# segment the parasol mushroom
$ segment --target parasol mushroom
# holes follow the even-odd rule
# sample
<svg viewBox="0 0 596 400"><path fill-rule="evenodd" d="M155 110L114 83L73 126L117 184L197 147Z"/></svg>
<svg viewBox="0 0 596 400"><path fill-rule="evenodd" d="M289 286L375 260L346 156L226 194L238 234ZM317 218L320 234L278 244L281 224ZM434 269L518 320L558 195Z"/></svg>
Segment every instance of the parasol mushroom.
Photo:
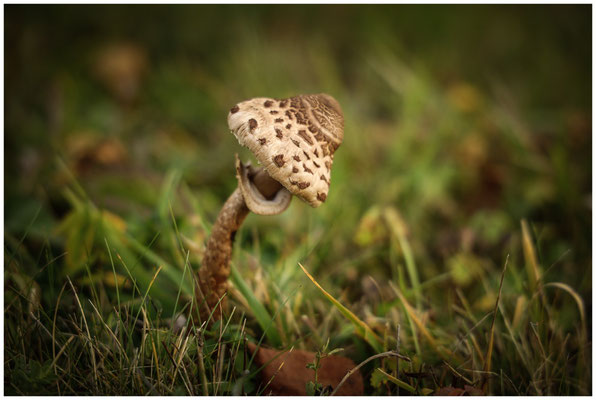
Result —
<svg viewBox="0 0 596 400"><path fill-rule="evenodd" d="M263 166L257 168L241 162L236 156L236 172L238 187L226 201L214 224L199 271L198 288L199 311L202 320L206 320L219 302L219 308L213 315L213 320L220 320L225 304L224 295L227 289L227 280L230 274L230 262L234 237L249 211L262 215L273 215L281 213L289 206L292 193L313 207L318 207L326 200L330 184L333 156L343 139L343 114L338 102L327 94L310 95L301 95L287 99L255 98L239 103L232 108L228 115L228 126L241 145L248 147Z"/></svg>

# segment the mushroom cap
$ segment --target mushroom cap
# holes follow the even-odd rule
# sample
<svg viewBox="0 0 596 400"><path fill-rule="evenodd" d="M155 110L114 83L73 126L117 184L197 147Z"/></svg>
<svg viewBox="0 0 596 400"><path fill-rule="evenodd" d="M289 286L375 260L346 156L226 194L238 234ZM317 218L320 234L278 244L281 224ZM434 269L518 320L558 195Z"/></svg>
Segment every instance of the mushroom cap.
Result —
<svg viewBox="0 0 596 400"><path fill-rule="evenodd" d="M302 95L286 99L255 98L239 103L232 108L228 115L228 126L241 145L249 148L271 177L278 181L287 189L313 207L317 207L326 200L330 184L330 176L334 153L342 142L344 123L342 109L334 98L326 94Z"/></svg>

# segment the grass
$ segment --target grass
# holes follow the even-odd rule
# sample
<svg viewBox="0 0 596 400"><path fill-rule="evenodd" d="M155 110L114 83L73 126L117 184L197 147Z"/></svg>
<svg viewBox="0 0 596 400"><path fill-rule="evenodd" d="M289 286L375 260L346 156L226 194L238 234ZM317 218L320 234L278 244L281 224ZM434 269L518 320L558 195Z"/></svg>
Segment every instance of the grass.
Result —
<svg viewBox="0 0 596 400"><path fill-rule="evenodd" d="M303 349L315 352L339 348L360 367L367 395L429 394L455 390L496 395L591 395L591 373L591 101L590 90L590 6L23 6L8 5L5 10L5 50L4 393L8 395L251 395L266 393L266 385L245 346L246 341L281 350ZM223 202L235 187L234 153L250 158L229 133L224 118L232 104L253 96L282 97L311 92L328 92L338 99L345 113L345 140L335 156L330 192L325 204L315 210L295 198L287 212L273 217L250 215L236 236L228 311L224 319L210 327L192 318L194 283L210 228ZM114 59L130 67L109 72ZM381 357L396 351L405 358Z"/></svg>

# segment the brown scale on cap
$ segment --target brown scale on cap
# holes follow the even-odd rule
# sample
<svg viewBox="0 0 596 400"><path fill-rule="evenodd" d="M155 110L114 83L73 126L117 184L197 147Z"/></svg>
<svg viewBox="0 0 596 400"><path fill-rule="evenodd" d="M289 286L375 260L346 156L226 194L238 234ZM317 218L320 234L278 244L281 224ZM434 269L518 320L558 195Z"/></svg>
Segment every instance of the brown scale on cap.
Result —
<svg viewBox="0 0 596 400"><path fill-rule="evenodd" d="M277 155L273 158L274 163L279 167L284 167L282 166L286 163L285 162L283 159L283 155L281 154Z"/></svg>
<svg viewBox="0 0 596 400"><path fill-rule="evenodd" d="M312 140L308 135L305 130L299 130L298 133L298 135L308 143L308 144L312 146L313 145L313 141Z"/></svg>
<svg viewBox="0 0 596 400"><path fill-rule="evenodd" d="M301 125L306 125L308 124L308 120L307 120L302 112L296 112L295 114L297 123Z"/></svg>
<svg viewBox="0 0 596 400"><path fill-rule="evenodd" d="M258 125L257 121L253 118L252 117L249 121L249 129L251 132L255 130L253 129L256 129Z"/></svg>
<svg viewBox="0 0 596 400"><path fill-rule="evenodd" d="M336 151L339 146L340 145L334 142L330 142L332 143L329 143L330 151L332 155L335 151Z"/></svg>
<svg viewBox="0 0 596 400"><path fill-rule="evenodd" d="M318 94L314 95L303 95L285 99L256 98L238 104L229 112L228 125L241 144L250 148L269 175L312 206L316 207L326 200L329 187L329 179L334 153L343 141L343 114L337 101L327 94ZM327 170L324 180L319 173L315 174L313 168L320 169L323 165ZM289 157L302 164L302 167L292 165L288 161ZM302 161L312 161L312 167L305 165ZM267 139L264 143L261 139Z"/></svg>
<svg viewBox="0 0 596 400"><path fill-rule="evenodd" d="M314 175L314 174L311 169L310 169L305 165L307 164L303 164L304 171L306 172Z"/></svg>

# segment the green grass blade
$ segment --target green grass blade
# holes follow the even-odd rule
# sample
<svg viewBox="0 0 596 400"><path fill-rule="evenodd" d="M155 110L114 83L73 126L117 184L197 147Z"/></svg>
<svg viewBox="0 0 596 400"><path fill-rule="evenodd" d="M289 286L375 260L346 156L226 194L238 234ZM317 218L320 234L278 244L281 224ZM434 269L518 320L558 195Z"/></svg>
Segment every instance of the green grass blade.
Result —
<svg viewBox="0 0 596 400"><path fill-rule="evenodd" d="M493 354L494 338L495 326L496 318L502 291L503 283L508 262L509 258L509 254L507 256L500 280L499 289L495 305L493 312L492 321L489 336L489 342L487 352L485 360L484 372L491 372L492 354ZM487 392L489 382L487 378L484 383L484 391ZM488 373L485 377L489 377Z"/></svg>
<svg viewBox="0 0 596 400"><path fill-rule="evenodd" d="M350 320L358 332L376 351L381 352L383 351L383 347L381 338L373 332L371 328L366 323L359 319L356 315L343 305L324 289L321 286L308 272L302 264L298 263L298 264L307 276L315 285L329 300L333 305L337 307L342 314L349 320Z"/></svg>
<svg viewBox="0 0 596 400"><path fill-rule="evenodd" d="M192 286L187 279L183 281L182 278L183 272L175 268L169 263L145 246L129 235L127 235L126 240L130 242L131 247L139 253L145 259L163 267L163 271L166 276L176 284L182 282L182 287L185 293L191 295L193 294Z"/></svg>
<svg viewBox="0 0 596 400"><path fill-rule="evenodd" d="M526 260L526 264L527 272L530 284L530 288L533 293L536 289L537 285L540 280L541 276L540 268L538 264L536 253L531 236L528 224L526 220L521 220L522 234L522 240L524 256Z"/></svg>
<svg viewBox="0 0 596 400"><path fill-rule="evenodd" d="M567 292L573 298L577 305L580 316L582 328L582 334L584 338L587 338L586 318L585 314L585 310L583 301L580 295L572 288L568 285L564 283L558 282L551 282L544 284L544 287L552 287L560 289Z"/></svg>
<svg viewBox="0 0 596 400"><path fill-rule="evenodd" d="M113 259L109 244L108 243L107 238L104 237L104 240L108 254L114 277L114 281L116 293L118 309L119 315L121 312L121 303L119 290L118 279Z"/></svg>
<svg viewBox="0 0 596 400"><path fill-rule="evenodd" d="M160 219L164 225L167 225L168 215L168 210L170 206L170 201L175 189L178 185L182 176L182 171L178 169L170 169L167 173L163 184L160 196L157 203L157 211Z"/></svg>
<svg viewBox="0 0 596 400"><path fill-rule="evenodd" d="M408 317L413 321L422 334L433 349L434 351L444 359L448 359L451 358L461 362L460 357L451 351L439 345L437 341L433 336L429 330L421 320L416 313L416 310L411 306L407 300L403 295L396 287L392 285L392 287L396 293L404 308Z"/></svg>
<svg viewBox="0 0 596 400"><path fill-rule="evenodd" d="M162 266L158 266L158 267L149 284L149 285L144 294L141 302L134 321L136 323L143 308L145 306L146 300L153 285L154 284L157 277L162 269Z"/></svg>
<svg viewBox="0 0 596 400"><path fill-rule="evenodd" d="M413 394L415 394L416 393L416 389L410 385L395 377L389 374L383 370L379 368L375 370L382 374L384 378L395 384L399 387Z"/></svg>
<svg viewBox="0 0 596 400"><path fill-rule="evenodd" d="M272 346L279 346L282 344L279 334L275 329L275 325L273 319L269 314L265 308L254 295L252 291L243 279L235 267L232 266L230 279L247 301L259 324L265 333Z"/></svg>
<svg viewBox="0 0 596 400"><path fill-rule="evenodd" d="M414 259L413 253L406 235L404 223L398 212L393 208L389 207L384 212L384 216L391 232L394 237L397 238L399 245L402 250L407 270L409 275L416 301L417 308L420 308L422 300L422 295L420 281L418 276L417 269Z"/></svg>

